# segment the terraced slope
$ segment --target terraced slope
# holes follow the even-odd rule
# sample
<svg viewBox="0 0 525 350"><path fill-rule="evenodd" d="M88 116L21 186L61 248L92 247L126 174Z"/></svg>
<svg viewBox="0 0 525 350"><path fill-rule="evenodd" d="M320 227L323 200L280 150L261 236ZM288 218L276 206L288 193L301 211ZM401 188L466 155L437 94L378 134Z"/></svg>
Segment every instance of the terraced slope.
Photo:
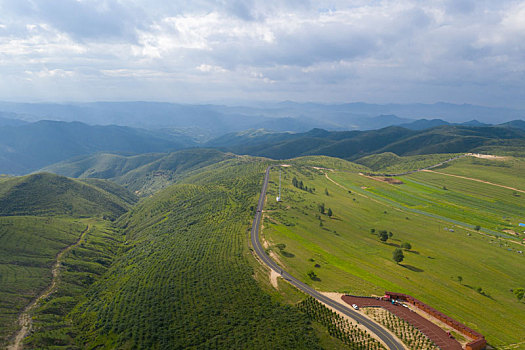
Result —
<svg viewBox="0 0 525 350"><path fill-rule="evenodd" d="M249 228L253 213L250 208L255 202L267 162L242 159L226 161L195 172L181 183L168 188L145 200L118 221L127 234L124 252L103 277L89 292L88 299L76 308L70 316L76 323L78 346L105 349L121 348L150 349L189 348L261 348L317 348L317 341L304 315L297 310L279 303L262 291L253 277L252 257L248 247Z"/></svg>
<svg viewBox="0 0 525 350"><path fill-rule="evenodd" d="M6 216L21 215L44 216L65 215L75 217L104 216L110 218L116 218L123 214L133 204L137 201L136 197L120 187L103 181L87 183L48 173L41 173L20 177L5 178L0 184L0 215Z"/></svg>

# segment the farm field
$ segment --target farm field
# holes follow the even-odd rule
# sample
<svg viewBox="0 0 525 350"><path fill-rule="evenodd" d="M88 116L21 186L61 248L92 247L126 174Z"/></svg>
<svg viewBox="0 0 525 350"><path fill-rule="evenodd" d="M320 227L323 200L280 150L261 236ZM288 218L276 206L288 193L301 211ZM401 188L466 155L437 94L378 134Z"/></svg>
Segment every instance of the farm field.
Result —
<svg viewBox="0 0 525 350"><path fill-rule="evenodd" d="M514 196L512 191L499 187L433 173L424 172L400 178L405 184L392 185L349 172L331 172L296 166L282 168L283 202L275 202L279 171L272 170L263 234L273 252L290 273L322 291L335 291L361 295L380 294L387 290L410 294L484 334L491 345L501 346L525 341L525 326L522 321L525 310L525 303L519 302L511 290L525 287L524 255L517 252L525 248L518 241L479 234L472 228L476 225L492 230L514 227L525 207L522 197ZM404 252L405 258L398 266L392 259L392 252L404 242L409 242L413 249ZM384 243L379 240L377 234L381 229L394 234ZM309 189L303 191L291 184L294 177ZM471 226L459 225L437 218L441 216L466 223ZM425 213L436 213L435 217L408 210L414 208ZM324 203L325 214L321 214L318 207ZM333 212L332 219L326 214L329 208ZM505 176L514 177L511 170ZM453 169L453 164L446 169Z"/></svg>
<svg viewBox="0 0 525 350"><path fill-rule="evenodd" d="M478 225L484 231L493 235L498 234L512 238L502 230L513 230L519 233L520 216L523 212L524 201L520 194L516 194L511 190L465 179L443 175L435 172L420 172L410 175L396 178L402 181L403 185L393 185L355 174L347 174L337 173L329 176L335 181L359 193L365 193L370 197L401 209L408 209L413 212L422 212L432 215L446 218L468 224L473 228Z"/></svg>

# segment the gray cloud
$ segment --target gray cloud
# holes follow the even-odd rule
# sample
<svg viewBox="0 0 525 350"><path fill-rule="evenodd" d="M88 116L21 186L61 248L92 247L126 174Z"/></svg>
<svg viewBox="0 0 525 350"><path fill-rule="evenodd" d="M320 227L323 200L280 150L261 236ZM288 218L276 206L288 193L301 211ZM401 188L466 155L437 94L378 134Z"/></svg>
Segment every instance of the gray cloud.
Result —
<svg viewBox="0 0 525 350"><path fill-rule="evenodd" d="M257 98L337 101L364 100L374 102L432 102L441 100L498 105L502 103L525 107L523 97L525 70L525 3L513 1L483 2L468 0L445 0L430 2L411 0L385 1L327 1L197 0L193 1L129 0L0 0L0 99L43 99L58 100L139 99L174 100L183 102L212 101L233 96L253 100Z"/></svg>

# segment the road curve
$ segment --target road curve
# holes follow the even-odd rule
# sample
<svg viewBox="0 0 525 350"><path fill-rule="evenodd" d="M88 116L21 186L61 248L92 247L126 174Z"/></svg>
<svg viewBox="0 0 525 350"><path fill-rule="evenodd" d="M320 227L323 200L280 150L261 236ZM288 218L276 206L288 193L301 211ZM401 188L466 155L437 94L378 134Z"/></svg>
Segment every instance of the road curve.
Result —
<svg viewBox="0 0 525 350"><path fill-rule="evenodd" d="M285 271L274 262L266 253L259 241L259 230L262 217L262 213L268 184L270 171L273 166L269 166L266 171L259 199L256 213L253 222L251 232L251 239L252 245L257 255L266 265L279 274L290 283L305 293L315 298L325 304L330 306L357 321L379 337L385 343L389 349L396 350L402 350L405 348L397 340L380 325L363 316L359 313L350 308L343 305L325 296L306 284L302 282Z"/></svg>

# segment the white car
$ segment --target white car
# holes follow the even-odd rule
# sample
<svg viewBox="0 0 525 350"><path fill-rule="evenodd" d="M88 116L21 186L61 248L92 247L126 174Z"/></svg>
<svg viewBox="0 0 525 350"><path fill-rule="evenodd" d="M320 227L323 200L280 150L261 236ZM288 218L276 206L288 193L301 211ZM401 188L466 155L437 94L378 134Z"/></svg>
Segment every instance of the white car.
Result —
<svg viewBox="0 0 525 350"><path fill-rule="evenodd" d="M360 309L359 308L356 304L352 304L352 307L356 310Z"/></svg>

